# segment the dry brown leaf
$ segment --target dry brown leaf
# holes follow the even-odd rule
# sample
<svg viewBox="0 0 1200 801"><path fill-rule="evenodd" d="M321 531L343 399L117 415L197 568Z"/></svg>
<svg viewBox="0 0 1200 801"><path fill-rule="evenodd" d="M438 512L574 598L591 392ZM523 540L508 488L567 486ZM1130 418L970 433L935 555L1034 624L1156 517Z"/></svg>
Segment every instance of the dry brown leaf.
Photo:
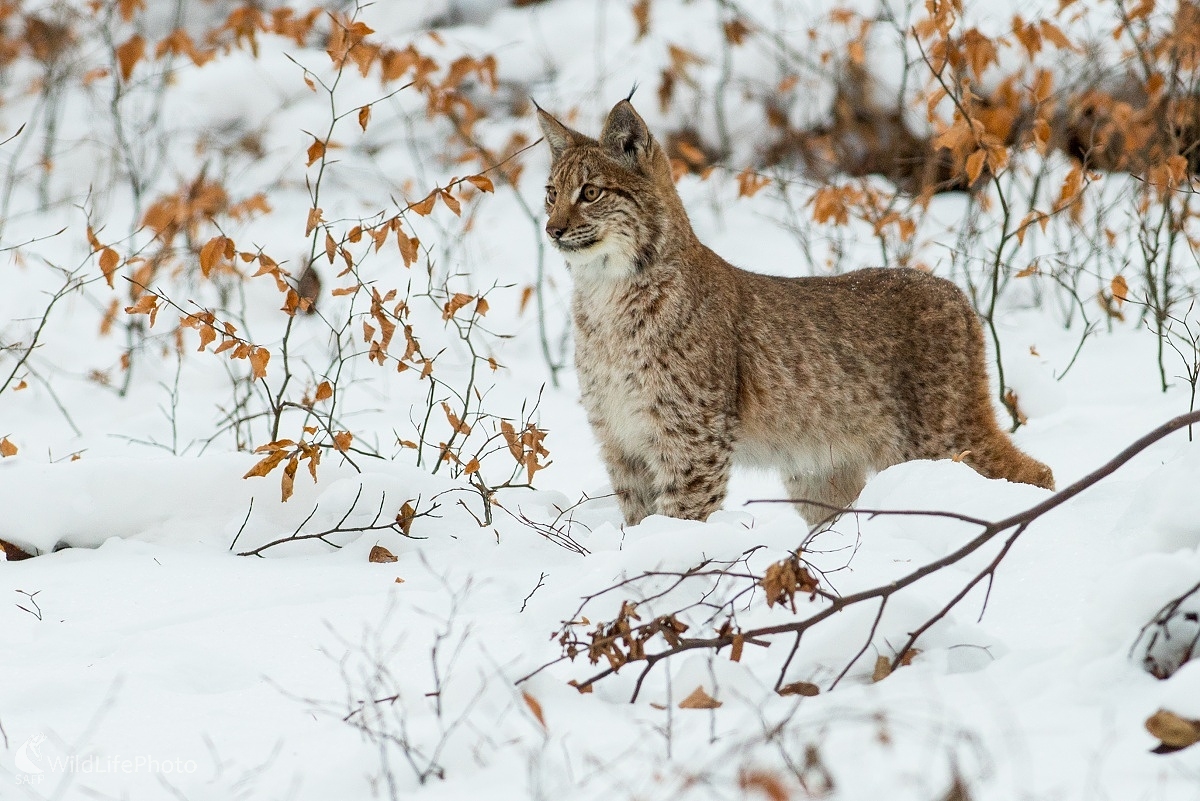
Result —
<svg viewBox="0 0 1200 801"><path fill-rule="evenodd" d="M760 190L771 182L770 178L755 173L747 168L737 175L737 181L739 189L739 197L752 197Z"/></svg>
<svg viewBox="0 0 1200 801"><path fill-rule="evenodd" d="M0 456L5 458L15 456L19 451L18 447L14 444L6 437L0 439Z"/></svg>
<svg viewBox="0 0 1200 801"><path fill-rule="evenodd" d="M650 0L635 0L631 8L631 11L635 21L637 30L635 41L639 41L649 32L650 22Z"/></svg>
<svg viewBox="0 0 1200 801"><path fill-rule="evenodd" d="M475 296L468 294L459 292L454 294L448 302L444 305L442 320L450 320L456 313L459 310L466 306Z"/></svg>
<svg viewBox="0 0 1200 801"><path fill-rule="evenodd" d="M858 65L862 65L865 60L865 43L860 39L850 42L847 48L847 55L851 63Z"/></svg>
<svg viewBox="0 0 1200 801"><path fill-rule="evenodd" d="M1025 49L1030 59L1041 50L1041 36L1034 24L1026 24L1022 18L1018 15L1013 17L1013 25L1012 30L1018 41Z"/></svg>
<svg viewBox="0 0 1200 801"><path fill-rule="evenodd" d="M1077 165L1072 168L1064 179L1060 192L1060 196L1056 202L1054 207L1056 211L1061 210L1071 204L1079 195L1082 190L1083 182L1083 173L1081 168Z"/></svg>
<svg viewBox="0 0 1200 801"><path fill-rule="evenodd" d="M705 692L702 686L697 686L696 689L680 702L678 706L683 709L713 709L721 707L722 703L709 695Z"/></svg>
<svg viewBox="0 0 1200 801"><path fill-rule="evenodd" d="M500 426L502 435L506 442L509 450L515 460L519 463L523 462L523 450L513 425L508 420L502 420Z"/></svg>
<svg viewBox="0 0 1200 801"><path fill-rule="evenodd" d="M456 216L461 215L461 205L458 199L453 196L448 190L443 189L439 193L439 195L445 204Z"/></svg>
<svg viewBox="0 0 1200 801"><path fill-rule="evenodd" d="M281 449L274 451L254 465L243 477L245 479L252 477L262 477L267 475L287 457L287 452Z"/></svg>
<svg viewBox="0 0 1200 801"><path fill-rule="evenodd" d="M102 251L99 262L102 272L110 288L113 288L113 276L119 265L119 256L116 251L106 246Z"/></svg>
<svg viewBox="0 0 1200 801"><path fill-rule="evenodd" d="M1033 89L1033 95L1036 102L1040 104L1046 102L1051 96L1053 89L1053 76L1050 70L1046 69L1040 69L1036 76Z"/></svg>
<svg viewBox="0 0 1200 801"><path fill-rule="evenodd" d="M271 353L265 348L257 347L249 354L248 359L251 363L252 373L255 379L262 379L266 377L266 372L267 364L271 357Z"/></svg>
<svg viewBox="0 0 1200 801"><path fill-rule="evenodd" d="M482 174L469 176L465 179L483 192L494 192L494 185L490 178Z"/></svg>
<svg viewBox="0 0 1200 801"><path fill-rule="evenodd" d="M376 545L371 548L369 555L369 562L374 563L393 563L398 561L398 558L394 555L386 548L380 545Z"/></svg>
<svg viewBox="0 0 1200 801"><path fill-rule="evenodd" d="M6 561L11 562L20 561L32 558L36 555L30 553L9 542L0 540L0 553L3 553ZM76 461L73 457L72 461Z"/></svg>
<svg viewBox="0 0 1200 801"><path fill-rule="evenodd" d="M307 217L305 233L306 238L310 234L323 219L323 213L322 209L317 207L309 209Z"/></svg>
<svg viewBox="0 0 1200 801"><path fill-rule="evenodd" d="M1128 285L1126 279L1121 275L1116 275L1111 282L1111 292L1118 305L1122 304L1128 298Z"/></svg>
<svg viewBox="0 0 1200 801"><path fill-rule="evenodd" d="M1039 22L1042 37L1061 49L1075 50L1074 46L1059 27L1044 19Z"/></svg>
<svg viewBox="0 0 1200 801"><path fill-rule="evenodd" d="M981 176L986 159L987 154L985 150L980 149L971 154L967 159L966 166L968 181L973 184Z"/></svg>
<svg viewBox="0 0 1200 801"><path fill-rule="evenodd" d="M319 402L332 397L333 393L332 387L328 381L322 381L315 390L315 400Z"/></svg>
<svg viewBox="0 0 1200 801"><path fill-rule="evenodd" d="M232 240L222 236L217 236L210 239L201 249L199 259L201 272L204 277L209 277L212 271L220 262L223 257L229 257L230 251L234 248Z"/></svg>
<svg viewBox="0 0 1200 801"><path fill-rule="evenodd" d="M145 39L139 34L135 34L115 49L115 55L117 59L122 80L128 81L136 64L144 56L146 47Z"/></svg>
<svg viewBox="0 0 1200 801"><path fill-rule="evenodd" d="M888 657L881 655L877 657L872 675L872 681L877 682L881 681L889 676L892 672L891 661Z"/></svg>
<svg viewBox="0 0 1200 801"><path fill-rule="evenodd" d="M405 266L408 267L417 260L419 244L419 239L415 237L409 237L397 228L397 241Z"/></svg>
<svg viewBox="0 0 1200 801"><path fill-rule="evenodd" d="M777 692L781 696L797 695L809 697L815 696L819 694L820 690L818 686L810 682L799 681L787 684L780 687Z"/></svg>
<svg viewBox="0 0 1200 801"><path fill-rule="evenodd" d="M527 692L522 692L522 696L524 701L543 729L547 729L542 707L539 701Z"/></svg>
<svg viewBox="0 0 1200 801"><path fill-rule="evenodd" d="M293 495L295 477L299 464L299 456L293 455L288 461L284 468L283 474L281 478L281 501L285 502Z"/></svg>
<svg viewBox="0 0 1200 801"><path fill-rule="evenodd" d="M1173 750L1178 750L1192 745L1200 741L1200 720L1187 719L1167 710L1160 709L1145 721L1145 727L1150 734L1159 739L1164 747Z"/></svg>
<svg viewBox="0 0 1200 801"><path fill-rule="evenodd" d="M437 189L429 194L426 198L410 205L411 210L422 216L426 216L431 213L438 195Z"/></svg>
<svg viewBox="0 0 1200 801"><path fill-rule="evenodd" d="M137 301L131 306L125 307L124 311L128 314L148 314L150 318L150 326L153 327L158 309L157 302L159 297L151 293L146 293L139 297Z"/></svg>
<svg viewBox="0 0 1200 801"><path fill-rule="evenodd" d="M325 143L319 140L314 137L314 142L307 148L307 159L306 166L310 166L323 157L326 151L326 147Z"/></svg>
<svg viewBox="0 0 1200 801"><path fill-rule="evenodd" d="M410 502L406 501L402 506L396 517L396 523L400 528L404 535L408 536L411 530L412 524L416 516L416 511ZM412 447L416 447L416 443L412 443Z"/></svg>
<svg viewBox="0 0 1200 801"><path fill-rule="evenodd" d="M736 662L740 662L743 652L745 640L744 635L738 634L734 636L731 646L730 660Z"/></svg>
<svg viewBox="0 0 1200 801"><path fill-rule="evenodd" d="M145 0L118 0L118 7L119 13L122 19L127 22L132 20L135 11L145 9Z"/></svg>
<svg viewBox="0 0 1200 801"><path fill-rule="evenodd" d="M1033 128L1034 141L1036 149L1040 154L1045 155L1050 141L1051 133L1051 129L1048 121L1040 118L1034 121Z"/></svg>
<svg viewBox="0 0 1200 801"><path fill-rule="evenodd" d="M534 297L536 290L535 286L529 285L522 288L519 304L518 313L523 314L530 300Z"/></svg>
<svg viewBox="0 0 1200 801"><path fill-rule="evenodd" d="M367 128L370 119L371 111L370 105L364 105L359 110L357 117L359 125L364 132Z"/></svg>
<svg viewBox="0 0 1200 801"><path fill-rule="evenodd" d="M726 40L732 45L736 46L741 45L752 32L750 27L739 18L735 18L723 24L723 29Z"/></svg>
<svg viewBox="0 0 1200 801"><path fill-rule="evenodd" d="M1019 398L1013 389L1009 388L1005 393L1003 401L1015 415L1019 423L1023 426L1029 420L1020 407L1019 402Z"/></svg>
<svg viewBox="0 0 1200 801"><path fill-rule="evenodd" d="M199 335L200 343L197 351L204 351L208 345L215 341L217 335L215 329L210 325L200 325L197 329Z"/></svg>
<svg viewBox="0 0 1200 801"><path fill-rule="evenodd" d="M740 789L746 791L755 790L767 797L771 801L789 801L791 796L781 779L775 774L759 770L744 771L739 774L738 782Z"/></svg>

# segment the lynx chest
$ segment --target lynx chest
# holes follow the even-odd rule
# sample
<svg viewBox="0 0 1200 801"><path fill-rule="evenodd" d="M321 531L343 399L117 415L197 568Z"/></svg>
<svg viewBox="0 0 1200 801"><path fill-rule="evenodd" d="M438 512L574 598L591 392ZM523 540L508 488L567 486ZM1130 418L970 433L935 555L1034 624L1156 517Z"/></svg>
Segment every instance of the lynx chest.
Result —
<svg viewBox="0 0 1200 801"><path fill-rule="evenodd" d="M581 399L591 423L601 438L612 440L630 450L639 450L659 438L664 403L680 391L671 370L669 349L656 329L657 318L642 298L626 296L620 293L601 295L577 291L574 300L576 366L580 383Z"/></svg>

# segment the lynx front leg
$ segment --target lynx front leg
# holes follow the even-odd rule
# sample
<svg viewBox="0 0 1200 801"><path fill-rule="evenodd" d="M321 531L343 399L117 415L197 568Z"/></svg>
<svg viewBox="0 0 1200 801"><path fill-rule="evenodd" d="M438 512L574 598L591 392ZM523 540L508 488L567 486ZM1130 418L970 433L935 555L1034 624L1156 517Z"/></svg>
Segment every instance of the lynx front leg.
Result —
<svg viewBox="0 0 1200 801"><path fill-rule="evenodd" d="M654 485L649 467L645 461L638 457L630 455L617 446L602 442L601 451L613 489L626 523L634 526L647 516L655 511Z"/></svg>
<svg viewBox="0 0 1200 801"><path fill-rule="evenodd" d="M705 520L713 512L719 509L725 499L732 461L732 445L724 438L711 435L705 436L665 438L655 455L653 468L655 472L658 495L655 511L659 514L684 519Z"/></svg>

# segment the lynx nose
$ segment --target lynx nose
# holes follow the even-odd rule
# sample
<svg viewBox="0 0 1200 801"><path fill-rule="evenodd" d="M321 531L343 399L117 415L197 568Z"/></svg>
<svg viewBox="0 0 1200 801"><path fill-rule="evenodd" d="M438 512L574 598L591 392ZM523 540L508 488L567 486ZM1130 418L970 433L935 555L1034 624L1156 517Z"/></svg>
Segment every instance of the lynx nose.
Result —
<svg viewBox="0 0 1200 801"><path fill-rule="evenodd" d="M548 224L546 227L546 231L549 236L556 241L560 239L565 232L565 228L560 226L556 226Z"/></svg>

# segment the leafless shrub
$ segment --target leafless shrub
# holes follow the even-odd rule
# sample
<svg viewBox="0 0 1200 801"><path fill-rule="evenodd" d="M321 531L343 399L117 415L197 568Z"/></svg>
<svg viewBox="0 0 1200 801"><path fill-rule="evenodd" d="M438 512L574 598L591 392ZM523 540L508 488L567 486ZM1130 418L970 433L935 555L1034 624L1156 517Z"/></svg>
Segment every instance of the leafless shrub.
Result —
<svg viewBox="0 0 1200 801"><path fill-rule="evenodd" d="M1145 670L1160 679L1169 678L1185 663L1200 655L1200 582L1188 590L1166 603L1141 630L1130 652L1130 656L1138 659Z"/></svg>

